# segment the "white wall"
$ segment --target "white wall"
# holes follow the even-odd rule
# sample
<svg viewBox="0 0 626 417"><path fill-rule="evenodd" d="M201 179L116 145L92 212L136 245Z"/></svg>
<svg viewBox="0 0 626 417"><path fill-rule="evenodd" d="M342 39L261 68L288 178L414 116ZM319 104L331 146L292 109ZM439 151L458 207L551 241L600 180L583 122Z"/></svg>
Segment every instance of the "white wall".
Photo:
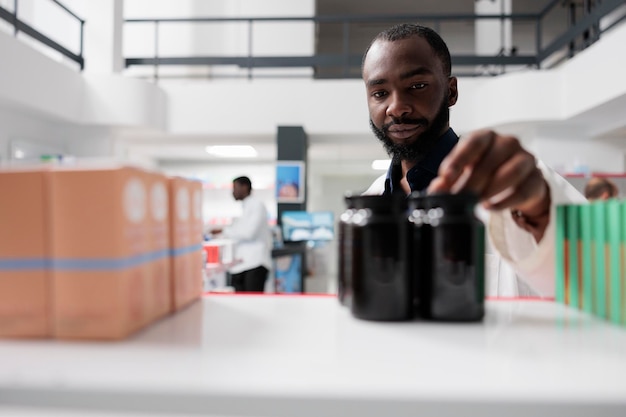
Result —
<svg viewBox="0 0 626 417"><path fill-rule="evenodd" d="M50 57L43 55L26 43L17 40L9 34L0 31L0 56L12 58L0 60L0 151L4 160L9 159L9 146L12 141L20 141L40 145L41 149L49 149L78 156L116 156L116 128L139 128L150 131L164 129L167 121L165 113L167 104L166 95L156 86L141 80L126 78L119 75L84 75Z"/></svg>
<svg viewBox="0 0 626 417"><path fill-rule="evenodd" d="M44 118L82 125L135 126L160 129L165 126L164 113L166 106L166 97L158 87L145 81L124 77L120 75L92 75L86 76L51 59L5 33L0 32L0 54L12 58L0 60L0 103L40 114Z"/></svg>
<svg viewBox="0 0 626 417"><path fill-rule="evenodd" d="M581 136L580 132L575 130L542 128L536 130L527 146L535 155L541 155L542 160L560 173L614 172L615 173L624 172L624 152L616 151L616 146L588 137Z"/></svg>
<svg viewBox="0 0 626 417"><path fill-rule="evenodd" d="M327 80L323 81L285 79L287 80L255 80L243 83L239 81L190 82L183 84L162 84L162 88L166 91L170 102L169 125L171 133L182 134L274 134L278 125L302 125L308 134L349 133L367 133L369 129L366 103L361 81L350 80L342 81Z"/></svg>
<svg viewBox="0 0 626 417"><path fill-rule="evenodd" d="M9 103L16 107L22 107L40 112L50 117L66 120L77 120L79 114L83 80L75 71L59 64L23 43L16 40L10 35L0 32L0 52L2 57L11 57L11 59L0 59L0 100Z"/></svg>
<svg viewBox="0 0 626 417"><path fill-rule="evenodd" d="M220 225L231 223L233 218L239 217L242 211L241 204L232 198L232 179L241 176L248 176L251 181L254 195L265 204L272 222L276 221L277 210L274 191L275 175L275 164L268 163L239 165L213 162L214 163L190 163L181 164L173 163L160 165L161 170L168 175L175 175L198 179L204 183L203 200L203 217L205 224Z"/></svg>
<svg viewBox="0 0 626 417"><path fill-rule="evenodd" d="M87 126L80 126L42 118L40 114L29 113L0 106L0 160L5 162L16 158L12 153L14 146L26 151L25 159L38 159L41 154L61 154L84 158L113 157L117 155L115 149L116 144L114 131L110 127Z"/></svg>

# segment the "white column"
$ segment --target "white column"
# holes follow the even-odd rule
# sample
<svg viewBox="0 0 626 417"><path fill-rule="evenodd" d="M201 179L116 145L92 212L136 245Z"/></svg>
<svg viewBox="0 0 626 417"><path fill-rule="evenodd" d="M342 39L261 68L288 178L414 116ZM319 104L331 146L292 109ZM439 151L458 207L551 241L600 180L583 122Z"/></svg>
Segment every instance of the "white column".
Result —
<svg viewBox="0 0 626 417"><path fill-rule="evenodd" d="M478 19L475 23L475 50L478 55L496 55L502 51L505 55L509 55L512 45L512 23L510 19ZM510 14L512 11L512 0L476 0L474 10L476 14Z"/></svg>
<svg viewBox="0 0 626 417"><path fill-rule="evenodd" d="M124 0L65 0L64 4L86 22L84 28L84 44L85 72L89 73L108 74L121 72L123 68L122 42L123 38Z"/></svg>

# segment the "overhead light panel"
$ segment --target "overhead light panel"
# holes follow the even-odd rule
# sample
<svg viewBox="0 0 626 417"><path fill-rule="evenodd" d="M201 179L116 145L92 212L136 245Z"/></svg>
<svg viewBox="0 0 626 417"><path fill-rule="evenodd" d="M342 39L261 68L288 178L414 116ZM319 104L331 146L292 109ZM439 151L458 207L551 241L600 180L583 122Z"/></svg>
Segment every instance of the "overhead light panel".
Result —
<svg viewBox="0 0 626 417"><path fill-rule="evenodd" d="M216 146L207 146L205 149L208 154L213 155L218 157L229 158L253 158L258 156L257 152L255 148L251 146L247 145L218 145Z"/></svg>
<svg viewBox="0 0 626 417"><path fill-rule="evenodd" d="M371 165L372 169L377 170L388 170L391 160L389 159L386 159L382 160L374 160Z"/></svg>

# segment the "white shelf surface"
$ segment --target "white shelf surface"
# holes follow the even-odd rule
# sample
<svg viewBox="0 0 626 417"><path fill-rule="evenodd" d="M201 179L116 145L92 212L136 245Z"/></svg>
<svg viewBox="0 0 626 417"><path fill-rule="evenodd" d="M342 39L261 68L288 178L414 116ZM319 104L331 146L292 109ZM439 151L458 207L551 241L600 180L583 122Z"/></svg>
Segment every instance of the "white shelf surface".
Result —
<svg viewBox="0 0 626 417"><path fill-rule="evenodd" d="M122 342L74 342L46 340L0 340L0 415L3 408L74 409L96 412L158 413L164 415L263 416L439 416L626 416L626 330L570 308L547 301L488 301L484 322L454 324L417 321L397 323L356 320L333 296L209 295L179 313L158 322Z"/></svg>

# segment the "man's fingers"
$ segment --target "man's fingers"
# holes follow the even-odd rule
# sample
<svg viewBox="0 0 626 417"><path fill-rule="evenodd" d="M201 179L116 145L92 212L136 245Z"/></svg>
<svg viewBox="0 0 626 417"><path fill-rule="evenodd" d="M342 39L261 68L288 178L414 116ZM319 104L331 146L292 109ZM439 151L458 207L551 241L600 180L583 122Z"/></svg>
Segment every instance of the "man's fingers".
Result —
<svg viewBox="0 0 626 417"><path fill-rule="evenodd" d="M526 152L515 154L498 168L489 178L489 180L482 192L481 197L486 200L490 199L510 188L516 188L536 169L536 162L534 158L531 154Z"/></svg>
<svg viewBox="0 0 626 417"><path fill-rule="evenodd" d="M494 209L534 207L536 203L544 198L546 193L545 181L537 167L534 156L525 150L517 139L511 136L500 136L489 130L485 130L470 133L462 140L443 161L440 168L438 177L431 182L427 192L448 192L469 191L477 193L486 208Z"/></svg>
<svg viewBox="0 0 626 417"><path fill-rule="evenodd" d="M428 193L432 193L445 192L450 191L450 188L452 184L448 185L444 179L443 177L437 177L433 180L432 180L427 190Z"/></svg>
<svg viewBox="0 0 626 417"><path fill-rule="evenodd" d="M478 161L470 171L468 176L463 185L462 189L474 192L482 198L487 198L485 192L488 186L493 183L501 180L498 176L501 167L514 157L522 149L518 141L511 137L503 137L498 141L493 143L489 150L483 154L482 158ZM503 188L507 188L506 183Z"/></svg>
<svg viewBox="0 0 626 417"><path fill-rule="evenodd" d="M489 130L473 132L463 138L440 165L439 176L431 182L427 192L447 192L470 191L478 194L485 207L498 210L513 207L517 209L532 208L546 196L547 191L545 181L537 167L534 156L525 150L517 139L511 136L500 136Z"/></svg>
<svg viewBox="0 0 626 417"><path fill-rule="evenodd" d="M511 208L515 208L523 211L527 207L532 207L545 198L547 191L547 185L538 168L529 175L516 187L513 190L508 196L497 202L489 202L486 207L489 209L500 210Z"/></svg>
<svg viewBox="0 0 626 417"><path fill-rule="evenodd" d="M473 167L491 147L495 139L495 132L488 130L481 130L469 134L463 138L444 160L441 165L439 171L439 176L442 177L448 187L452 187L462 175L466 167Z"/></svg>

